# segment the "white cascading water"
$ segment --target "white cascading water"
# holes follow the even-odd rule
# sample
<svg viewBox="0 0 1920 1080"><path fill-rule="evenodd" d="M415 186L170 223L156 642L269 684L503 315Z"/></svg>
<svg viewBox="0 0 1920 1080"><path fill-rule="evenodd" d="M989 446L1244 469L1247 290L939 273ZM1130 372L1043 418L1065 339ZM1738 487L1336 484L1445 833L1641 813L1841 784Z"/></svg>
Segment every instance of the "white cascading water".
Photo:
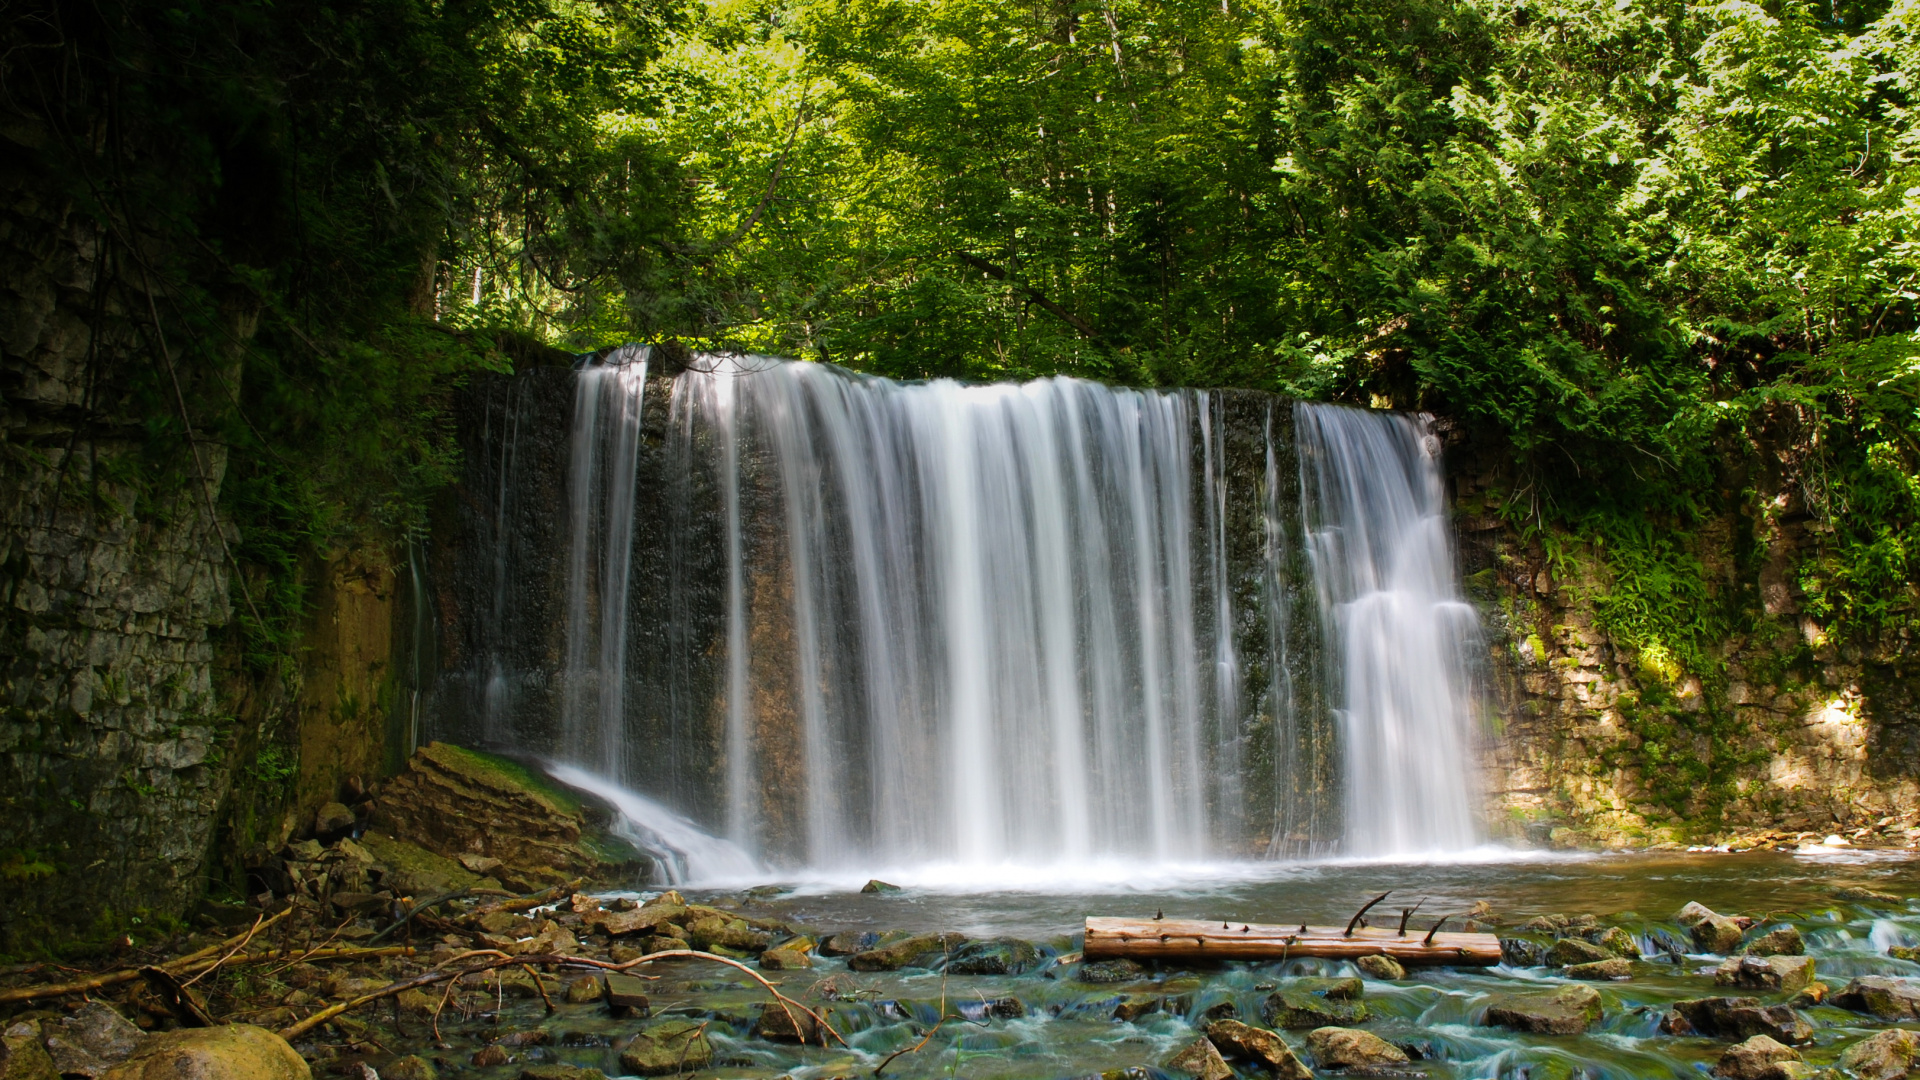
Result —
<svg viewBox="0 0 1920 1080"><path fill-rule="evenodd" d="M1420 855L1462 850L1479 842L1473 742L1477 696L1470 677L1480 637L1477 613L1459 594L1439 460L1440 444L1421 417L1300 402L1294 410L1308 550L1332 659L1328 674L1338 715L1343 766L1346 852L1364 856Z"/></svg>
<svg viewBox="0 0 1920 1080"><path fill-rule="evenodd" d="M1302 788L1288 770L1302 749L1286 655L1286 504L1269 406L1261 490L1229 493L1217 399L1203 393L1133 391L1062 378L1015 385L907 384L770 358L705 355L673 381L669 435L682 453L715 455L726 572L716 771L723 805L699 809L724 840L623 787L628 583L633 571L636 477L647 352L635 346L578 371L571 438L568 573L559 756L578 768L562 778L609 800L676 879L740 879L776 846L815 870L923 863L1064 865L1116 857L1183 863L1245 852L1243 837L1262 837L1268 854L1302 854L1318 822L1244 819L1247 709L1274 709L1272 784ZM1437 459L1415 419L1304 404L1294 414L1308 546L1338 686L1348 852L1383 856L1463 848L1475 843L1469 666L1477 625L1456 591ZM1243 684L1228 574L1229 497L1261 499L1261 597L1270 684L1254 695ZM777 749L766 745L768 722L783 724Z"/></svg>

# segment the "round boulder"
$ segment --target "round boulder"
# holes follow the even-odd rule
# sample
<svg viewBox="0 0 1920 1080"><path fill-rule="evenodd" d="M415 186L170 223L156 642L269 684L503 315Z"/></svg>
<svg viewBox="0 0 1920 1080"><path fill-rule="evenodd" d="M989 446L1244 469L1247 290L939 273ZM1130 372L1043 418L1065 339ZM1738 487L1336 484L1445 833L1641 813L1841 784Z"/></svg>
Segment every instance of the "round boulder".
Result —
<svg viewBox="0 0 1920 1080"><path fill-rule="evenodd" d="M205 1028L185 1029L152 1035L143 1040L129 1058L106 1073L103 1080L312 1080L309 1066L285 1040L266 1029L250 1025L239 1024Z"/></svg>

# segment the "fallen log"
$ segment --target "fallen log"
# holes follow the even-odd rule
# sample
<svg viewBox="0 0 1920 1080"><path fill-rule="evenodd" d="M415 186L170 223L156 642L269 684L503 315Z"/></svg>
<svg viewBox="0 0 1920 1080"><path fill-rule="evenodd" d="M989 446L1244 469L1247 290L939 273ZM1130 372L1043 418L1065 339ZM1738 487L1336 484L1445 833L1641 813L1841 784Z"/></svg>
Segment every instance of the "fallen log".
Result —
<svg viewBox="0 0 1920 1080"><path fill-rule="evenodd" d="M1384 954L1405 965L1493 966L1502 962L1498 936L1482 933L1398 931L1390 927L1330 927L1282 926L1168 919L1086 918L1083 954L1089 960L1116 958L1179 961L1210 960L1282 960L1298 958L1353 960L1363 956Z"/></svg>

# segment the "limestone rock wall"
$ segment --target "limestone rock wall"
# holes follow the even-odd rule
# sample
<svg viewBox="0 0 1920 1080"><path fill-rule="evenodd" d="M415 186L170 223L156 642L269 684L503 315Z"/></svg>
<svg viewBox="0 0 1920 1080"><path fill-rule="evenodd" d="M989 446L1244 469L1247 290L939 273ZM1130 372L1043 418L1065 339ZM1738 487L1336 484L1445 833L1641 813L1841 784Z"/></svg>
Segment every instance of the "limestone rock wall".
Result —
<svg viewBox="0 0 1920 1080"><path fill-rule="evenodd" d="M1825 529L1777 478L1759 477L1761 515L1728 514L1691 534L1692 552L1706 569L1715 601L1732 597L1744 612L1717 649L1725 671L1704 684L1697 676L1664 677L1603 631L1595 602L1615 585L1602 555L1580 543L1563 543L1559 560L1503 523L1488 503L1512 484L1501 468L1464 446L1449 461L1463 570L1486 623L1490 701L1486 768L1495 832L1555 846L1620 847L1724 841L1742 844L1791 841L1796 834L1843 834L1863 842L1904 844L1920 837L1920 736L1920 676L1907 641L1895 638L1869 646L1837 644L1803 608L1795 567L1819 551ZM1705 774L1685 798L1675 788Z"/></svg>

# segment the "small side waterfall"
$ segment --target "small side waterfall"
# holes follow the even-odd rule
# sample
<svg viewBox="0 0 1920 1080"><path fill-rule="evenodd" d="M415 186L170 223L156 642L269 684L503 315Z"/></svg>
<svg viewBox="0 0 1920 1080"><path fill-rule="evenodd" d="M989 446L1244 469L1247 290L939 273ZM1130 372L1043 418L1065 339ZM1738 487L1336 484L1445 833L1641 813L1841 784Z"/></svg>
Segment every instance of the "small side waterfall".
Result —
<svg viewBox="0 0 1920 1080"><path fill-rule="evenodd" d="M1345 779L1346 851L1363 855L1407 855L1461 850L1479 841L1472 725L1477 696L1470 677L1480 641L1477 614L1460 596L1440 470L1440 442L1418 417L1301 402L1296 408L1304 512L1313 574L1331 648L1328 677L1339 718Z"/></svg>
<svg viewBox="0 0 1920 1080"><path fill-rule="evenodd" d="M539 371L472 394L471 493L434 551L452 619L440 677L425 706L427 735L503 745L583 769L681 876L737 876L760 860L825 870L940 862L1065 867L1116 857L1170 863L1222 858L1423 853L1469 847L1479 837L1472 777L1474 617L1456 592L1436 445L1413 417L1300 404L1248 392L1135 391L1068 379L985 386L898 382L769 358L711 354L648 387L646 349L628 346L571 372Z"/></svg>

